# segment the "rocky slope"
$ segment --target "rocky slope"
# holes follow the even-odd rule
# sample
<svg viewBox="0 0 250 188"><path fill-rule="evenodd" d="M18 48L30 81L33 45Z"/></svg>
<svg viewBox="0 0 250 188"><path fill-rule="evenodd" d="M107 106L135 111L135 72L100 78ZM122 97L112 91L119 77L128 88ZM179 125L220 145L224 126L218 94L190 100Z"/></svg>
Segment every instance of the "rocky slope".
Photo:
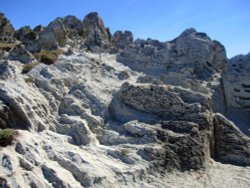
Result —
<svg viewBox="0 0 250 188"><path fill-rule="evenodd" d="M0 148L0 186L5 187L203 187L250 187L250 145L249 126L247 99L248 75L248 56L240 56L228 61L224 47L219 42L211 40L206 34L197 32L194 28L188 29L175 39L168 42L161 42L150 39L144 40L140 39L134 40L131 31L117 31L112 35L97 13L90 13L82 21L73 16L58 18L45 27L41 26L32 29L27 26L15 31L7 19L1 14L1 31L0 64L0 128L13 128L18 130L18 136L11 146ZM37 54L45 50L64 51L53 65L37 63ZM32 65L32 70L24 74L23 68ZM6 35L11 30L12 35Z"/></svg>

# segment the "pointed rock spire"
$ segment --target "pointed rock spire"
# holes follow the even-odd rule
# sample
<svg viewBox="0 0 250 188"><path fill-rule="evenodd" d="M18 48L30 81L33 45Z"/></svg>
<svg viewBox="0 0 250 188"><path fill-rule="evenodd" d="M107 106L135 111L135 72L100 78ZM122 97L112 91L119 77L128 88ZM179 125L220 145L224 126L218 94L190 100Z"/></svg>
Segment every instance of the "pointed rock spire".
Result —
<svg viewBox="0 0 250 188"><path fill-rule="evenodd" d="M109 46L110 40L110 36L109 31L105 26L103 21L98 15L98 13L94 12L90 13L83 19L83 36L84 36L86 40L85 45L89 50L95 50L93 49L97 47L101 48L105 48Z"/></svg>

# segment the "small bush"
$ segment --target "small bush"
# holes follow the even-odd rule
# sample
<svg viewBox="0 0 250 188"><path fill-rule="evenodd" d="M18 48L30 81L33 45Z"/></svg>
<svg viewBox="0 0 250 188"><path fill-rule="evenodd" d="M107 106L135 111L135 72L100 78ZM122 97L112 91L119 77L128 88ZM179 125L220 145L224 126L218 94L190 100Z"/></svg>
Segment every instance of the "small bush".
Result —
<svg viewBox="0 0 250 188"><path fill-rule="evenodd" d="M34 78L30 77L26 77L28 78L24 78L24 81L27 83L34 83Z"/></svg>
<svg viewBox="0 0 250 188"><path fill-rule="evenodd" d="M121 152L122 155L125 156L126 156L130 153L129 150L125 149L122 149Z"/></svg>
<svg viewBox="0 0 250 188"><path fill-rule="evenodd" d="M36 66L40 63L39 62L36 62L32 63L23 65L22 74L26 74Z"/></svg>
<svg viewBox="0 0 250 188"><path fill-rule="evenodd" d="M11 129L1 129L0 132L0 146L5 146L10 145L17 134L17 132L15 130Z"/></svg>
<svg viewBox="0 0 250 188"><path fill-rule="evenodd" d="M35 54L36 59L41 62L48 65L54 64L60 54L61 55L63 52L63 50L59 49L57 50L51 51L45 50L41 50L40 52Z"/></svg>

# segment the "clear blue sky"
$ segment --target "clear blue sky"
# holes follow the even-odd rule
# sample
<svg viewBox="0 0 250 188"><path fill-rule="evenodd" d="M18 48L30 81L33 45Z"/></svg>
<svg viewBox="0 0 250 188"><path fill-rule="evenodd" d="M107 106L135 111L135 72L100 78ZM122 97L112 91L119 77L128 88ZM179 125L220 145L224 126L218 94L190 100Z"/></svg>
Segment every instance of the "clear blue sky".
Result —
<svg viewBox="0 0 250 188"><path fill-rule="evenodd" d="M29 24L32 28L39 24L46 25L56 17L70 15L74 15L81 19L88 13L93 11L97 11L104 21L106 26L110 28L112 33L118 30L131 30L135 37L145 38L149 37L164 41L171 40L179 35L183 31L188 28L193 27L201 32L205 32L213 39L220 41L226 47L228 58L238 54L247 54L250 50L250 0L0 0L0 12L4 12L16 29Z"/></svg>

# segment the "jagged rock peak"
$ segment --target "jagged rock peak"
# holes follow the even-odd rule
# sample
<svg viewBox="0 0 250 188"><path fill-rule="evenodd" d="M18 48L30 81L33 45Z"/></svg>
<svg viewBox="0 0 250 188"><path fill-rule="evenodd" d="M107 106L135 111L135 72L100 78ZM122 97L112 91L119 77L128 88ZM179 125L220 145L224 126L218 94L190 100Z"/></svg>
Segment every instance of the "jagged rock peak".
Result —
<svg viewBox="0 0 250 188"><path fill-rule="evenodd" d="M203 32L199 32L194 28L189 28L185 30L180 34L181 35L177 38L189 38L191 36L195 38L200 38L210 41L211 39L207 34Z"/></svg>
<svg viewBox="0 0 250 188"><path fill-rule="evenodd" d="M105 27L103 20L99 17L97 12L91 12L93 13L89 13L83 20L83 34L86 39L86 42L84 46L88 48L90 50L95 50L93 49L97 46L98 47L105 48L109 46L110 44L111 35L109 29Z"/></svg>
<svg viewBox="0 0 250 188"><path fill-rule="evenodd" d="M83 20L83 22L84 24L93 28L97 28L105 30L105 28L104 23L102 19L98 14L97 12L92 12L88 14L87 14Z"/></svg>
<svg viewBox="0 0 250 188"><path fill-rule="evenodd" d="M196 29L194 28L189 28L187 29L181 33L181 36L185 36L195 33L197 33Z"/></svg>
<svg viewBox="0 0 250 188"><path fill-rule="evenodd" d="M10 22L5 16L3 13L0 13L0 42L12 42L13 40L13 35L15 30L11 23Z"/></svg>

